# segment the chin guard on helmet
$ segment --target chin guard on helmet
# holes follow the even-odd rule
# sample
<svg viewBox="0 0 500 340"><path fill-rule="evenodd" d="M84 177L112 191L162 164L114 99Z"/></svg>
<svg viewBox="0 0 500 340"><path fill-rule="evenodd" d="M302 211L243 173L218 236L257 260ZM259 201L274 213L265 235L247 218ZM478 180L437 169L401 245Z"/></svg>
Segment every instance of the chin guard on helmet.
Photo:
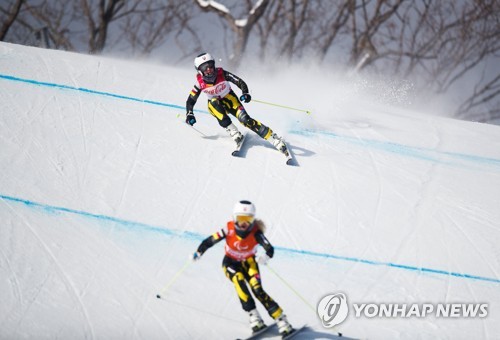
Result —
<svg viewBox="0 0 500 340"><path fill-rule="evenodd" d="M195 68L202 77L206 81L211 83L215 81L216 76L215 67L215 61L213 57L208 53L203 53L199 55L194 59L194 64Z"/></svg>

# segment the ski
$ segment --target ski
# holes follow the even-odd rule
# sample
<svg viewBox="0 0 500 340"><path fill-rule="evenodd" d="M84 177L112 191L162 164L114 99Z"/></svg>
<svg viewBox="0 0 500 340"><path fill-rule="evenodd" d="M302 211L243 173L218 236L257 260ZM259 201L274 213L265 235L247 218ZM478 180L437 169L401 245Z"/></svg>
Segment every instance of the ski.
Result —
<svg viewBox="0 0 500 340"><path fill-rule="evenodd" d="M260 339L260 337L269 331L275 328L276 324L275 322L272 323L257 331L253 333L252 334L252 335L246 338L239 338L235 340L253 340Z"/></svg>
<svg viewBox="0 0 500 340"><path fill-rule="evenodd" d="M287 340L291 339L296 335L307 328L307 325L304 325L296 329L292 329L294 330L290 333L282 336L282 340Z"/></svg>
<svg viewBox="0 0 500 340"><path fill-rule="evenodd" d="M232 156L238 157L241 149L244 143L246 138L246 134L243 134L243 139L238 143L236 143L236 147L235 148L232 152Z"/></svg>

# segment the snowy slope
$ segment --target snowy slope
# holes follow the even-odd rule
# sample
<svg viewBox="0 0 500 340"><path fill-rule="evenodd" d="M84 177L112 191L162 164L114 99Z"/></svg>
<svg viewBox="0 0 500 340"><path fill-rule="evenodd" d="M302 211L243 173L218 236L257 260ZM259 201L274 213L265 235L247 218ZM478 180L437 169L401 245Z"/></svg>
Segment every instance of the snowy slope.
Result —
<svg viewBox="0 0 500 340"><path fill-rule="evenodd" d="M254 134L250 134L242 159L229 156L233 143L207 112L202 98L197 104L197 131L183 124L184 104L195 78L190 61L186 61L186 69L68 53L0 43L0 173L0 339L231 339L248 333L247 321L231 285L221 272L222 244L210 249L198 263L185 262L202 239L224 225L236 200L249 199L256 203L259 216L268 224L267 236L278 249L268 268L261 268L265 289L280 303L294 325L306 323L312 328L297 339L333 339L334 331L323 328L314 308L324 295L343 291L353 303L488 303L490 312L487 318L357 318L352 315L336 329L348 337L376 339L499 339L500 300L500 128L411 112L374 100L354 83L332 77L325 79L312 69L304 79L304 86L298 87L292 74L247 71L239 74L248 82L254 98L313 110L313 115L252 103L247 105L250 114L285 136L300 166L287 167L282 156ZM161 301L154 296L161 291L164 297Z"/></svg>

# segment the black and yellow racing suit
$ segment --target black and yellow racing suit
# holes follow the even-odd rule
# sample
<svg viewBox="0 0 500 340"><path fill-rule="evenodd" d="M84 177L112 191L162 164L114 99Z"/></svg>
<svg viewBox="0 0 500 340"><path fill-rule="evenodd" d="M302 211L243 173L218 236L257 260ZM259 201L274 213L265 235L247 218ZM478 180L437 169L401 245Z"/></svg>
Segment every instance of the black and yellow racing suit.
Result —
<svg viewBox="0 0 500 340"><path fill-rule="evenodd" d="M228 279L233 283L243 309L248 312L256 308L255 302L246 283L247 281L254 295L262 304L266 309L269 315L274 319L282 315L282 308L263 290L258 263L254 255L241 260L237 260L226 253L222 262L223 271ZM263 247L269 257L273 257L274 249L263 233L259 228L255 227L251 231L239 233L236 237L241 239L249 237L255 238L256 242ZM198 252L202 254L209 248L227 237L228 230L227 228L213 234L204 240L202 242L198 248ZM231 222L227 224L229 228Z"/></svg>
<svg viewBox="0 0 500 340"><path fill-rule="evenodd" d="M237 118L240 122L242 124L266 140L271 136L273 130L249 116L244 107L232 89L223 97L214 97L208 99L208 111L217 119L220 126L225 128L231 124L231 120L227 114L230 114ZM218 68L217 67L216 72L222 73L222 77L217 77L213 83L204 82L209 87L217 86L221 80L231 82L240 88L243 93L248 93L248 87L242 79L228 71ZM202 91L199 80L194 86L190 93L186 102L186 109L188 112L193 110L198 98Z"/></svg>

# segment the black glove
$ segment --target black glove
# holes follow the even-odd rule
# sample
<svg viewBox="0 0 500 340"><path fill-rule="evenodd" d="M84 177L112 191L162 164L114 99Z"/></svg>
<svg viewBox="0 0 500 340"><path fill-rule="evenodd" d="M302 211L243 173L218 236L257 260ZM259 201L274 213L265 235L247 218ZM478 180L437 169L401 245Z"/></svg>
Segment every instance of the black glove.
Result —
<svg viewBox="0 0 500 340"><path fill-rule="evenodd" d="M186 123L192 126L196 123L196 119L194 113L191 111L187 111L186 116Z"/></svg>
<svg viewBox="0 0 500 340"><path fill-rule="evenodd" d="M246 103L249 103L251 100L251 95L247 93L245 93L240 96L240 100Z"/></svg>
<svg viewBox="0 0 500 340"><path fill-rule="evenodd" d="M271 246L266 250L266 255L270 258L272 258L274 254L274 248L275 247Z"/></svg>

